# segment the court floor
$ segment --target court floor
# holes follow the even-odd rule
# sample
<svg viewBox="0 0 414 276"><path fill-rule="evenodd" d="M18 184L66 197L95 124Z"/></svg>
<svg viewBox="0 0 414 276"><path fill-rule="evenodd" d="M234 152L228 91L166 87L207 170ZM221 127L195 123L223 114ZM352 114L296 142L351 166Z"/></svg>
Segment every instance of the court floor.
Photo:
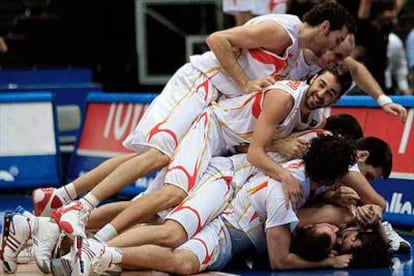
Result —
<svg viewBox="0 0 414 276"><path fill-rule="evenodd" d="M402 275L407 276L414 275L413 252L411 252L411 255L395 255L393 259L394 263L393 268L387 269L350 269L342 270L336 269L300 270L278 271L227 271L224 273L204 273L202 274L225 275L231 275L268 276L281 275L279 276L304 275L340 276L361 276L394 275L398 276ZM5 210L13 210L17 205L21 205L30 211L32 207L30 196L3 193L0 197L0 215L2 219ZM15 275L42 275L34 263L26 265L21 265ZM408 240L414 248L414 229L407 229L411 231L404 231L402 236ZM153 272L126 272L121 275L129 276L136 275L167 275L163 273ZM0 269L0 275L5 275ZM2 225L2 220L1 218L0 223Z"/></svg>

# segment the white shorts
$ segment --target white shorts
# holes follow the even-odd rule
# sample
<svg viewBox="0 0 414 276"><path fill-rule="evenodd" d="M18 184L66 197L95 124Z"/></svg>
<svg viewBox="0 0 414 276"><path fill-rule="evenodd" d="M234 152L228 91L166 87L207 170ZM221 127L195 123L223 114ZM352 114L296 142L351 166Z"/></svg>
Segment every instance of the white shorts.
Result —
<svg viewBox="0 0 414 276"><path fill-rule="evenodd" d="M232 257L232 247L230 235L222 219L219 217L208 224L197 234L191 239L176 249L183 249L191 251L198 257L200 264L200 271L209 270L219 270L225 267Z"/></svg>
<svg viewBox="0 0 414 276"><path fill-rule="evenodd" d="M188 62L178 70L167 83L160 95L155 98L136 127L122 143L125 147L136 152L142 153L150 147L155 148L159 150L171 158L178 144L193 122L202 111L207 106L218 97L218 91L212 85L208 78L190 64Z"/></svg>
<svg viewBox="0 0 414 276"><path fill-rule="evenodd" d="M223 157L214 157L211 161L199 183L189 194L185 200L176 207L167 215L166 219L170 219L175 221L181 225L186 231L188 239L192 238L197 233L207 224L213 220L224 211L224 210L233 197L233 184L232 186L234 168L230 159Z"/></svg>
<svg viewBox="0 0 414 276"><path fill-rule="evenodd" d="M220 126L211 110L207 109L200 114L200 115L186 134L182 140L173 157L168 169L165 179L165 183L174 185L183 190L184 192L189 193L199 181L206 169L212 156L217 155L222 155L227 150L226 143L223 138L223 134Z"/></svg>

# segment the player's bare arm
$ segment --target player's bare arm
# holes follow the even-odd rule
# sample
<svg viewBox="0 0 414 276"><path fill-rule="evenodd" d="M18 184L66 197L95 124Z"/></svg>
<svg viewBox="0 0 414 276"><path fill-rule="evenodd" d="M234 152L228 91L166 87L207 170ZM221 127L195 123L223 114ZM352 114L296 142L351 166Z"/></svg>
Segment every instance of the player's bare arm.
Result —
<svg viewBox="0 0 414 276"><path fill-rule="evenodd" d="M261 170L267 175L281 182L285 194L285 198L293 201L292 204L294 205L298 202L301 195L299 181L293 177L290 173L275 162L266 154L266 148L271 142L277 132L277 127L287 116L293 105L293 98L287 93L282 90L270 90L265 93L263 101L263 109L257 121L250 146L248 150L248 161ZM290 202L286 200L287 204Z"/></svg>
<svg viewBox="0 0 414 276"><path fill-rule="evenodd" d="M269 22L265 21L257 24L247 25L236 27L211 34L206 41L211 50L213 51L222 67L234 80L244 93L248 93L260 90L264 87L274 82L272 77L255 80L251 80L242 69L237 62L237 58L235 57L233 48L248 49L262 48L281 55L292 42L287 32L280 25L275 22Z"/></svg>
<svg viewBox="0 0 414 276"><path fill-rule="evenodd" d="M395 103L389 101L383 91L377 82L373 77L367 68L361 63L357 61L351 57L344 58L344 63L349 69L356 84L364 91L378 101L379 104L385 112L400 117L402 122L405 122L407 115L407 111L404 107L399 104ZM388 101L382 101L382 99L387 99Z"/></svg>

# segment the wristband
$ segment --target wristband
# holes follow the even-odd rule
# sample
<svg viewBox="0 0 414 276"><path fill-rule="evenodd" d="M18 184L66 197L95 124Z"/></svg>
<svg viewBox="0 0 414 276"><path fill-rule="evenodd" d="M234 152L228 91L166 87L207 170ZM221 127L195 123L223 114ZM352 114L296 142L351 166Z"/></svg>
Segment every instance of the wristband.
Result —
<svg viewBox="0 0 414 276"><path fill-rule="evenodd" d="M378 105L382 107L387 104L392 103L393 103L392 99L384 94L380 95L377 99L377 101Z"/></svg>

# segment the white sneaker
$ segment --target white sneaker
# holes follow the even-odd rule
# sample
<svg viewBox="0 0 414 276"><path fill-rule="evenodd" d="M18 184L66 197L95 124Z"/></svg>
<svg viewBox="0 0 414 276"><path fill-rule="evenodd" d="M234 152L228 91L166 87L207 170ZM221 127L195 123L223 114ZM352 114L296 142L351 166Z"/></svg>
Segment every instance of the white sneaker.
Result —
<svg viewBox="0 0 414 276"><path fill-rule="evenodd" d="M70 276L72 275L74 259L73 261L70 253L67 254L59 258L52 259L50 263L51 269L52 274L55 276Z"/></svg>
<svg viewBox="0 0 414 276"><path fill-rule="evenodd" d="M23 248L23 249L17 256L17 263L20 264L27 264L35 260L33 247L32 245L28 245Z"/></svg>
<svg viewBox="0 0 414 276"><path fill-rule="evenodd" d="M51 272L50 265L50 260L53 254L53 252L60 239L60 231L58 225L49 218L45 217L34 217L32 225L32 234L33 246L35 254L35 260L38 267L42 272L46 274Z"/></svg>
<svg viewBox="0 0 414 276"><path fill-rule="evenodd" d="M72 270L73 275L77 275L81 276L86 275L91 275L92 267L97 265L95 264L100 262L98 261L103 255L105 251L105 245L102 243L92 238L86 239L80 236L75 236L73 242L71 250L72 258L76 260L73 264L73 272Z"/></svg>
<svg viewBox="0 0 414 276"><path fill-rule="evenodd" d="M17 258L18 254L22 251L27 244L30 239L31 234L30 231L30 218L20 214L13 212L8 211L4 214L2 243L1 247L0 258L3 262L2 265L5 273L15 273L17 269Z"/></svg>
<svg viewBox="0 0 414 276"><path fill-rule="evenodd" d="M80 236L86 239L85 227L90 213L81 203L80 201L74 201L56 210L51 213L51 217L56 221L62 231L64 231L72 240L76 236Z"/></svg>
<svg viewBox="0 0 414 276"><path fill-rule="evenodd" d="M113 258L111 253L105 245L105 249L103 253L99 258L95 258L91 263L91 267L90 271L91 275L110 276L121 275L122 271L121 267L117 265L112 263Z"/></svg>
<svg viewBox="0 0 414 276"><path fill-rule="evenodd" d="M385 220L382 224L384 228L386 235L386 237L390 245L390 250L391 248L392 253L400 253L409 254L411 250L411 246L409 242L404 239L395 231L390 223L386 221Z"/></svg>
<svg viewBox="0 0 414 276"><path fill-rule="evenodd" d="M34 209L34 214L37 216L50 216L51 212L63 206L64 202L56 193L56 188L50 187L48 188L41 188L35 189L32 193L32 198Z"/></svg>

